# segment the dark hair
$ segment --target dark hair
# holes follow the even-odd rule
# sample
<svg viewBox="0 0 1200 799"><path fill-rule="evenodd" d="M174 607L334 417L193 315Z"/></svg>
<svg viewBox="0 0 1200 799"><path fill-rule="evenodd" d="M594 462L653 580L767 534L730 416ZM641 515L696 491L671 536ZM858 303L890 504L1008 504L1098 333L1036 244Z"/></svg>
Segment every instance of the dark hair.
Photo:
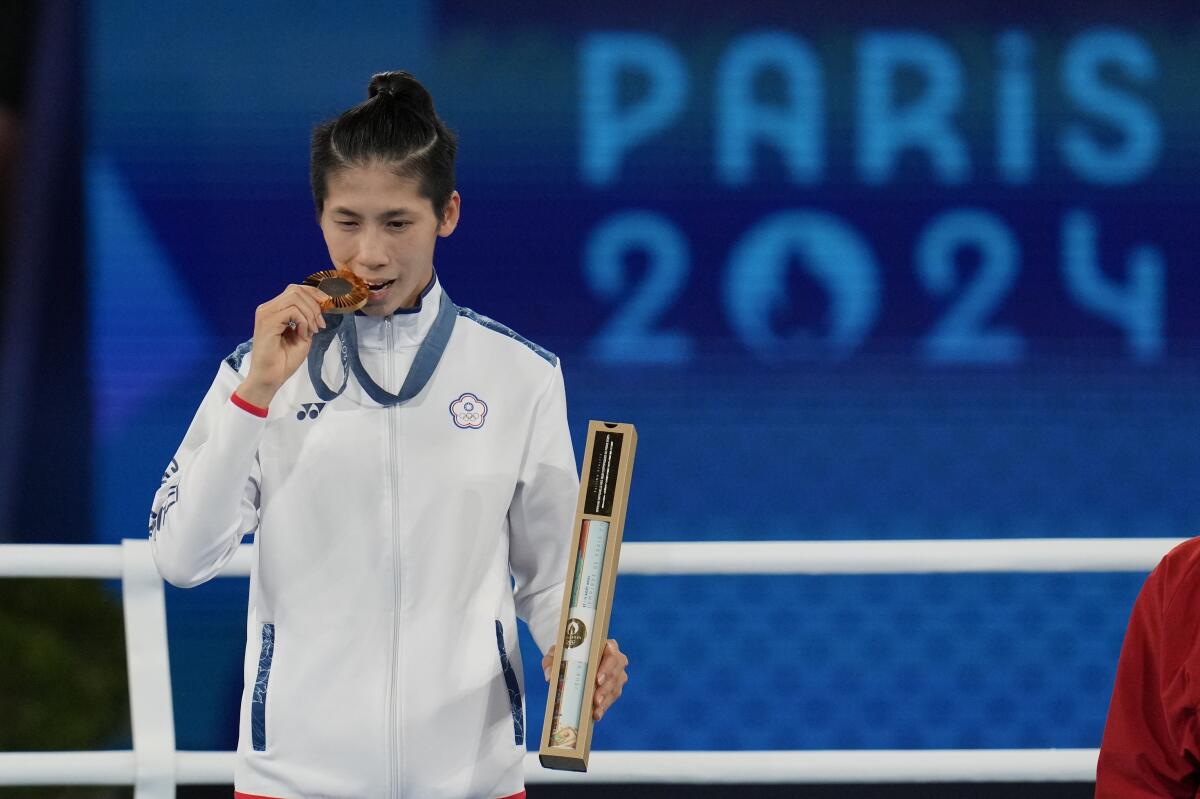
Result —
<svg viewBox="0 0 1200 799"><path fill-rule="evenodd" d="M375 74L370 81L367 100L316 127L312 136L310 166L311 184L318 220L321 216L328 191L328 176L338 170L380 161L392 167L399 176L417 179L419 193L430 201L439 220L454 190L454 164L458 139L436 114L431 95L412 75L402 70Z"/></svg>

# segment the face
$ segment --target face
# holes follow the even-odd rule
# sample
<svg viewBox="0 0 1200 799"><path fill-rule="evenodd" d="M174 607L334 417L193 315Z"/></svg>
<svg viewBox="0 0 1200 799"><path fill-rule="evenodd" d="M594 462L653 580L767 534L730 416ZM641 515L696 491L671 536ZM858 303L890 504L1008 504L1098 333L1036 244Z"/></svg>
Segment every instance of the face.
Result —
<svg viewBox="0 0 1200 799"><path fill-rule="evenodd" d="M416 179L398 177L384 162L373 162L368 165L348 168L331 173L326 180L328 189L320 224L331 260L335 266L352 271L369 284L371 292L363 313L380 316L417 305L421 292L432 278L434 249L437 238L450 235L458 223L461 197L454 191L440 220L436 215L431 201L420 195Z"/></svg>

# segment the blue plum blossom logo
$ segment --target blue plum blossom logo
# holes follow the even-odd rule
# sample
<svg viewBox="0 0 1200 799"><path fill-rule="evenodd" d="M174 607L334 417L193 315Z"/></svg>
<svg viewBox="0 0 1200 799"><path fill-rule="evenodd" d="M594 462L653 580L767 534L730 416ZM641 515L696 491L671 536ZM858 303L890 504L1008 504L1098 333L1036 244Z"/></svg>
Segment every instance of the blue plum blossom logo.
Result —
<svg viewBox="0 0 1200 799"><path fill-rule="evenodd" d="M473 393L464 393L450 404L449 409L456 426L462 429L478 429L483 426L488 409L486 404Z"/></svg>

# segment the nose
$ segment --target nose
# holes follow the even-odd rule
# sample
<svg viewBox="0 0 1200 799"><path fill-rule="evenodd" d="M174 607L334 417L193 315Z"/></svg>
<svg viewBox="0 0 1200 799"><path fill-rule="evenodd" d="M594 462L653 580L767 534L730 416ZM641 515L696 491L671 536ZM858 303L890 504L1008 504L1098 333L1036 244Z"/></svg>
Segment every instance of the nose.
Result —
<svg viewBox="0 0 1200 799"><path fill-rule="evenodd" d="M387 257L384 246L382 234L372 227L368 227L361 234L358 241L358 249L354 261L360 268L371 271L375 271L387 265Z"/></svg>

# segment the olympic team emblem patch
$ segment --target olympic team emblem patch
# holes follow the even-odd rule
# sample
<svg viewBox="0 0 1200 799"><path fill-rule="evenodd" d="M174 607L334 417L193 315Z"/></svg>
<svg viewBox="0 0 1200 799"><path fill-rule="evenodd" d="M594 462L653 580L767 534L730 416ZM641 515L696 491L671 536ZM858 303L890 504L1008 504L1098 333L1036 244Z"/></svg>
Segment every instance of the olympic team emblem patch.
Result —
<svg viewBox="0 0 1200 799"><path fill-rule="evenodd" d="M462 429L478 429L483 426L488 409L486 404L473 393L465 393L450 404L449 409L456 426Z"/></svg>

